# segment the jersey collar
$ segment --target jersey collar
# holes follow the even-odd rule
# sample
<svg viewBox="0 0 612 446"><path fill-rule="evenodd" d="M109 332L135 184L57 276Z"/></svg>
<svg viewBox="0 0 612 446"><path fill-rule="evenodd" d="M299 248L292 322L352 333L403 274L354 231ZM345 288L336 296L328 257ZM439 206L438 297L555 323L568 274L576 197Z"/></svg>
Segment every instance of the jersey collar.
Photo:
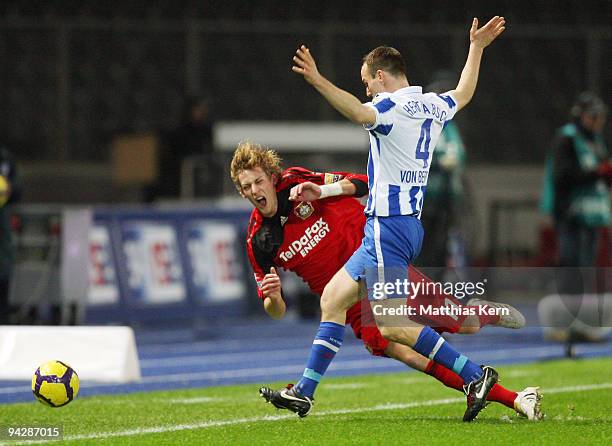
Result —
<svg viewBox="0 0 612 446"><path fill-rule="evenodd" d="M397 90L393 93L395 94L410 93L422 93L422 87L420 86L409 86Z"/></svg>
<svg viewBox="0 0 612 446"><path fill-rule="evenodd" d="M270 217L263 217L262 215L263 220L272 221L281 221L281 217L285 217L285 221L291 211L294 203L289 200L290 189L286 188L277 192L277 198L278 202L277 207L277 212L274 216Z"/></svg>

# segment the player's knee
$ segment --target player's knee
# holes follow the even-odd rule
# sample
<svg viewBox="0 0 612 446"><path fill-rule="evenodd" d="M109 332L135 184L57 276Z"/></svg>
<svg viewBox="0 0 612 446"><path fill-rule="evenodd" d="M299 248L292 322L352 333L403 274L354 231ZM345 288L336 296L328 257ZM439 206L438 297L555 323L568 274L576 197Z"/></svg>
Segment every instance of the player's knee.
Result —
<svg viewBox="0 0 612 446"><path fill-rule="evenodd" d="M327 287L325 287L324 291L321 296L320 301L320 306L322 311L325 312L329 312L333 307L333 299L329 292Z"/></svg>
<svg viewBox="0 0 612 446"><path fill-rule="evenodd" d="M342 301L342 296L334 290L334 288L328 285L324 289L323 293L320 300L321 312L331 314L345 311L349 308L345 308Z"/></svg>
<svg viewBox="0 0 612 446"><path fill-rule="evenodd" d="M324 292L320 300L320 304L321 310L323 314L334 314L339 311L337 302L335 300L333 294Z"/></svg>

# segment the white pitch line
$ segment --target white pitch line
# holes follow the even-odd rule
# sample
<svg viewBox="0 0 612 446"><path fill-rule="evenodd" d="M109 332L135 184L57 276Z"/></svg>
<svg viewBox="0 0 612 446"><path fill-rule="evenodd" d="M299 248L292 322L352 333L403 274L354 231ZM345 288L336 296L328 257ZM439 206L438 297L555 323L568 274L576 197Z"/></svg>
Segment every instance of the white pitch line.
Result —
<svg viewBox="0 0 612 446"><path fill-rule="evenodd" d="M304 363L290 364L274 367L260 367L249 369L236 369L192 372L144 376L135 386L158 383L171 383L204 380L219 380L231 378L252 378L262 376L269 376L280 373L294 373L302 368ZM553 354L559 351L558 347L547 346L545 347L537 347L513 349L508 349L500 351L482 351L481 355L486 357L488 362L493 362L498 359L507 359L510 355L516 360L526 359L531 360L536 360L549 354ZM384 371L400 371L405 370L405 365L398 361L373 361L370 356L363 359L343 360L332 363L329 371L345 371L365 368L370 369L387 369ZM30 386L13 386L4 388L0 387L0 394L14 394L31 392ZM95 388L122 385L118 383L85 383L81 382L81 389Z"/></svg>
<svg viewBox="0 0 612 446"><path fill-rule="evenodd" d="M162 375L146 376L142 378L140 382L134 383L130 383L135 387L146 384L159 383L187 382L201 380L219 380L229 378L247 378L263 376L271 376L275 374L284 373L289 374L294 373L298 376L298 371L303 367L303 363L271 367L263 367L208 371L179 373ZM366 369L389 369L395 371L403 370L406 366L399 362L381 361L372 361L368 356L364 359L345 360L332 364L329 369L331 371L340 371ZM26 392L30 392L32 388L24 386L25 387L16 387L0 388L0 394L10 394ZM121 385L120 383L87 383L85 384L81 383L81 389L92 388L96 388Z"/></svg>
<svg viewBox="0 0 612 446"><path fill-rule="evenodd" d="M603 389L612 388L612 383L602 383L600 384L577 385L575 386L567 386L556 388L549 388L551 389L543 388L542 392L546 394L565 393L573 392L578 391L586 391Z"/></svg>
<svg viewBox="0 0 612 446"><path fill-rule="evenodd" d="M262 367L237 369L179 373L161 375L145 376L139 382L131 383L134 386L158 383L184 382L202 380L218 380L230 378L248 378L262 376L269 376L280 373L296 373L304 364L287 364L287 365L272 367ZM344 360L332 364L329 369L331 371L343 371L363 369L367 368L371 370L376 369L396 369L401 372L406 366L399 362L379 361L373 361L369 358L364 359ZM32 391L30 387L22 386L24 387L0 388L0 394L12 394ZM81 389L95 388L124 385L120 383L81 383Z"/></svg>
<svg viewBox="0 0 612 446"><path fill-rule="evenodd" d="M177 373L147 376L143 377L140 382L134 384L135 386L158 383L170 383L206 380L219 380L231 378L251 378L261 376L269 376L280 373L293 373L303 368L303 363L294 365L290 364L274 367L259 367L251 369L236 369ZM559 347L548 346L544 347L538 347L511 349L496 351L483 350L480 355L487 357L487 362L493 362L498 359L507 359L510 355L516 360L526 359L532 361L550 354L559 353ZM371 356L363 359L343 360L332 363L329 371L340 371L353 370L365 368L370 369L387 369L384 371L399 371L404 370L405 365L398 361L372 361ZM14 394L31 392L30 386L13 386L4 388L0 387L0 394ZM120 385L119 383L81 383L81 389L96 388Z"/></svg>
<svg viewBox="0 0 612 446"><path fill-rule="evenodd" d="M253 423L265 421L276 421L296 418L295 413L286 415L266 416L225 420L214 420L197 423L161 426L113 432L106 432L65 436L62 440L67 441L93 440L120 437L129 437L150 434L205 429L215 427ZM464 398L460 397L405 403L390 403L362 408L349 408L315 412L309 417L318 417L391 410L396 410L443 405L464 402ZM598 384L570 386L546 389L542 390L544 395L549 394L596 390L612 388L612 382ZM22 442L16 441L0 443L0 446L5 446L46 443L54 440L31 440Z"/></svg>

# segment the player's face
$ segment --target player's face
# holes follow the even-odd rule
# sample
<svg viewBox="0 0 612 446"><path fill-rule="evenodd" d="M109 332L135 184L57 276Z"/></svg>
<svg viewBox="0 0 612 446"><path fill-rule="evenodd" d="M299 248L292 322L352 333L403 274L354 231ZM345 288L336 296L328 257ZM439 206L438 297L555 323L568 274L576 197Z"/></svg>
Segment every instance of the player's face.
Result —
<svg viewBox="0 0 612 446"><path fill-rule="evenodd" d="M366 95L369 97L374 97L375 95L384 91L382 79L378 76L371 76L368 66L364 63L361 68L361 78L364 85L366 89Z"/></svg>
<svg viewBox="0 0 612 446"><path fill-rule="evenodd" d="M238 176L240 186L242 195L250 201L261 213L265 217L272 217L276 214L278 206L278 202L273 178L266 174L260 166L255 168L242 171Z"/></svg>

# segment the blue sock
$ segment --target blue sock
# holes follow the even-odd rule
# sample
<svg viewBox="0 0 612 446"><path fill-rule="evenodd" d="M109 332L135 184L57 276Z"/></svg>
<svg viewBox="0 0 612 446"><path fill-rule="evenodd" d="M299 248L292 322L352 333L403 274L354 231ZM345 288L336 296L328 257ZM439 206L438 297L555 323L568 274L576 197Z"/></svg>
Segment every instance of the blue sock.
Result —
<svg viewBox="0 0 612 446"><path fill-rule="evenodd" d="M436 332L429 327L425 326L422 330L416 343L412 348L422 355L438 363L460 375L466 384L475 380L481 377L483 372L480 366L470 360L465 356L459 353Z"/></svg>
<svg viewBox="0 0 612 446"><path fill-rule="evenodd" d="M295 387L301 395L311 398L322 376L325 372L342 344L345 326L332 322L321 322L313 343L307 365L302 377Z"/></svg>

